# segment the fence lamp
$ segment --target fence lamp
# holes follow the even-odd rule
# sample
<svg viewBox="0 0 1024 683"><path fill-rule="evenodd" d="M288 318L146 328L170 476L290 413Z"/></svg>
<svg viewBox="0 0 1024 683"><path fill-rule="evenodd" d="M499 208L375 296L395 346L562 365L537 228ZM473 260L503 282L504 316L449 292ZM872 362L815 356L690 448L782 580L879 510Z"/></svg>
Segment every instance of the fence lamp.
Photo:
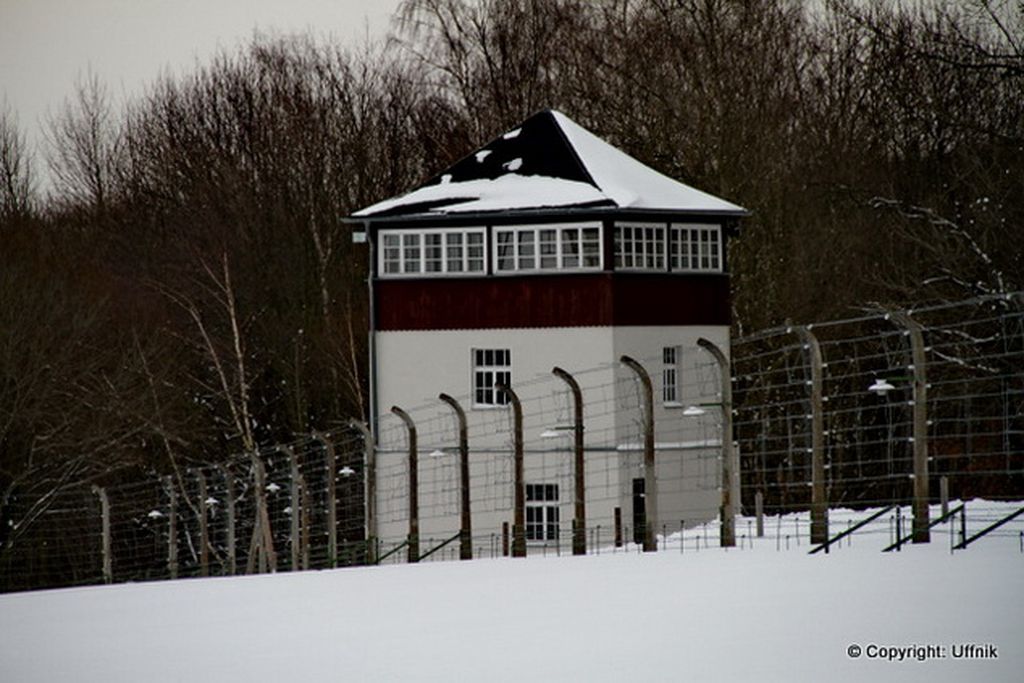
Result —
<svg viewBox="0 0 1024 683"><path fill-rule="evenodd" d="M721 409L723 405L721 402L704 402L700 403L694 404L688 406L683 410L682 415L686 417L698 417L706 414L706 408L711 407L716 407Z"/></svg>
<svg viewBox="0 0 1024 683"><path fill-rule="evenodd" d="M544 439L555 438L567 435L567 434L575 429L575 425L556 425L541 432L539 436Z"/></svg>
<svg viewBox="0 0 1024 683"><path fill-rule="evenodd" d="M883 397L887 395L889 391L894 390L895 386L890 383L886 380L882 378L876 378L873 384L868 389L868 391Z"/></svg>

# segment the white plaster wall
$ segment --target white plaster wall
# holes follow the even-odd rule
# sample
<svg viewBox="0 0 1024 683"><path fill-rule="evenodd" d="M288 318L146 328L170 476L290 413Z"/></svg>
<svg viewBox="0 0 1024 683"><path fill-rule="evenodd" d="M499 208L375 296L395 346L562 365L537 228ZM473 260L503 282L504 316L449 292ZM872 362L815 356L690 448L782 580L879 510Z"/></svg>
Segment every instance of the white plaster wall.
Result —
<svg viewBox="0 0 1024 683"><path fill-rule="evenodd" d="M504 447L512 442L508 432L495 435L501 421L509 421L510 408L472 408L472 349L510 349L512 362L512 384L524 405L524 439L528 450L552 447L538 435L556 423L571 423L571 406L565 384L550 373L555 365L571 373L596 368L614 361L611 327L570 328L386 332L376 332L377 380L377 411L386 416L392 405L398 405L416 417L430 420L453 412L436 398L442 391L458 399L467 413L472 448ZM612 427L611 415L598 410L598 405L589 402L587 387L609 385L613 379L613 367L578 379L584 388L585 421L595 437ZM602 396L593 396L594 401L600 401Z"/></svg>
<svg viewBox="0 0 1024 683"><path fill-rule="evenodd" d="M649 374L653 385L656 453L655 457L658 486L658 509L655 516L656 531L677 529L683 519L688 526L715 519L719 512L720 495L719 491L721 420L720 409L708 405L703 416L691 417L682 415L686 406L720 401L720 373L710 354L696 344L700 337L708 339L729 355L729 328L724 326L666 326L662 327L617 327L614 332L615 358L628 355L642 363ZM621 459L620 492L623 508L623 519L632 524L633 508L632 481L644 476L642 451L643 435L640 409L642 394L634 373L622 365L615 369L619 382L619 409L616 414L616 430L619 443L630 448ZM678 405L666 406L662 399L662 349L669 346L681 346Z"/></svg>
<svg viewBox="0 0 1024 683"><path fill-rule="evenodd" d="M621 507L624 525L632 526L632 479L643 477L639 394L631 371L617 363L623 353L643 362L654 382L658 491L657 529L676 530L683 519L689 525L712 520L718 515L720 414L712 406L698 419L681 415L686 404L719 401L719 376L710 356L695 344L699 337L709 338L728 354L728 327L670 327L575 328L377 333L377 406L382 415L378 461L378 536L388 542L401 542L408 532L407 449L404 427L386 412L394 404L411 413L419 428L420 532L424 551L429 539L443 540L458 532L458 470L453 448L456 442L454 414L436 396L443 391L459 399L467 412L471 453L472 505L475 551L488 555L496 537L499 551L502 522L513 522L511 408L471 409L472 348L510 348L514 387L524 403L525 482L559 484L562 550L570 550L573 491L571 435L543 440L539 434L552 426L572 423L571 404L564 383L549 373L556 364L577 376L584 393L587 456L587 509L590 540L600 524L602 543L612 542L614 507ZM661 398L661 348L674 345L682 347L679 407L664 407ZM429 457L440 448L450 454L440 457ZM457 554L455 543L447 552Z"/></svg>

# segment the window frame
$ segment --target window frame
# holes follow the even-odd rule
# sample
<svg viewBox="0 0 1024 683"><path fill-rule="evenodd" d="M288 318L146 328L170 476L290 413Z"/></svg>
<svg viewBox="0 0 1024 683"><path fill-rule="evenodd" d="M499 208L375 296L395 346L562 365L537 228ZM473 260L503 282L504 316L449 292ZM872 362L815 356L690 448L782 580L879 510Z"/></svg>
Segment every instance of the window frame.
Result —
<svg viewBox="0 0 1024 683"><path fill-rule="evenodd" d="M525 274L553 274L571 272L599 272L604 270L604 224L600 221L587 222L502 225L493 226L492 260L494 276L513 276ZM574 255L566 248L570 243L566 240L565 233L574 230L578 231L575 243L577 250ZM585 230L596 230L596 240L584 240ZM545 267L540 264L546 258L554 258L556 264L552 267ZM542 233L554 231L554 241L542 240ZM584 265L584 260L597 256L596 265ZM579 265L566 265L567 259L575 256ZM544 253L543 247L554 244L554 253ZM528 243L531 248L529 253L524 254L520 249ZM511 247L512 254L502 253L502 247ZM511 267L505 267L502 262L511 258ZM510 242L502 242L505 234L511 235ZM531 265L523 266L523 260L531 258ZM594 251L587 253L587 244L594 246ZM523 234L533 234L530 240L523 239Z"/></svg>
<svg viewBox="0 0 1024 683"><path fill-rule="evenodd" d="M496 385L504 379L507 386L511 386L512 376L511 348L494 348L472 347L470 351L471 370L470 375L471 397L471 408L475 410L505 409L509 403L507 396L503 393L496 390ZM488 383L478 383L481 374L490 378ZM496 354L504 354L505 363L499 363ZM486 363L486 357L488 353L492 354L492 362ZM484 392L485 401L477 400L482 396L480 392ZM488 394L492 400L486 401Z"/></svg>
<svg viewBox="0 0 1024 683"><path fill-rule="evenodd" d="M662 347L662 380L661 384L662 394L662 405L667 408L679 408L683 406L680 395L682 368L682 345L672 345Z"/></svg>
<svg viewBox="0 0 1024 683"><path fill-rule="evenodd" d="M524 536L528 544L540 545L552 542L559 542L561 534L560 493L558 483L528 483L524 485L525 513ZM531 520L531 518L539 512L540 520ZM539 530L540 534L539 538L533 535L535 530Z"/></svg>
<svg viewBox="0 0 1024 683"><path fill-rule="evenodd" d="M637 272L668 272L670 263L669 255L670 251L669 237L670 233L670 227L668 223L662 222L638 221L618 221L614 222L612 252L616 271ZM656 259L660 256L661 264L653 266L643 265L622 265L625 257L625 251L621 248L626 242L623 238L623 229L637 230L647 230L652 229L661 233L660 238L656 235L654 240L650 242L646 239L646 234L639 242L634 238L629 239L629 244L633 247L631 255L635 263L636 256L639 252L645 265L648 257L646 247L640 252L636 251L636 246L649 244L660 245L662 250L659 256L656 251L653 255Z"/></svg>
<svg viewBox="0 0 1024 683"><path fill-rule="evenodd" d="M723 232L721 225L716 223L673 223L670 225L671 239L669 247L669 265L672 272L689 273L725 273ZM691 260L694 255L693 249L696 244L696 257L702 261L705 255L701 247L705 244L704 235L705 231L708 238L706 242L709 248L707 254L709 265L693 267ZM685 254L687 264L684 268L682 264ZM695 234L700 238L696 242L692 241Z"/></svg>
<svg viewBox="0 0 1024 683"><path fill-rule="evenodd" d="M488 275L488 232L485 226L467 227L446 227L419 229L383 229L378 232L377 277L384 278L480 277ZM449 248L459 248L462 270L450 270ZM418 270L406 272L407 249L417 249ZM470 257L469 235L480 235L479 251L479 257ZM391 249L397 250L398 271L388 271L389 266L396 263L389 253ZM449 244L449 235L458 234L462 236L458 245ZM433 258L428 258L428 249L440 249L439 254ZM470 261L479 261L479 270L470 270ZM439 270L427 270L431 262L437 263ZM397 238L397 245L388 245L389 238ZM407 241L414 241L417 246L407 245ZM435 238L439 238L439 243L430 244Z"/></svg>

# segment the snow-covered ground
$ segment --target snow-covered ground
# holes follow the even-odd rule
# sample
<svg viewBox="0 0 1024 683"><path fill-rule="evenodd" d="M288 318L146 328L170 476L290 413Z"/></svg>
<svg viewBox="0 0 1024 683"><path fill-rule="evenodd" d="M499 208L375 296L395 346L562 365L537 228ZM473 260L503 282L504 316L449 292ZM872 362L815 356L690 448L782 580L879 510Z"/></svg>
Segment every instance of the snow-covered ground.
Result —
<svg viewBox="0 0 1024 683"><path fill-rule="evenodd" d="M622 552L588 556L441 562L301 573L82 588L0 596L0 681L50 681L484 681L1020 681L1024 675L1024 556L1020 548L1020 524L951 555L947 527L937 527L933 543L883 554L889 521L882 519L876 529L829 553L807 556L808 542L768 538L728 551L703 545L703 529L688 530L682 551L671 537L668 550L653 554ZM994 519L1015 505L971 503L971 518L984 513ZM864 514L832 511L833 532ZM769 534L798 527L794 517L765 524ZM968 644L980 646L973 654L998 654L998 658L961 658Z"/></svg>

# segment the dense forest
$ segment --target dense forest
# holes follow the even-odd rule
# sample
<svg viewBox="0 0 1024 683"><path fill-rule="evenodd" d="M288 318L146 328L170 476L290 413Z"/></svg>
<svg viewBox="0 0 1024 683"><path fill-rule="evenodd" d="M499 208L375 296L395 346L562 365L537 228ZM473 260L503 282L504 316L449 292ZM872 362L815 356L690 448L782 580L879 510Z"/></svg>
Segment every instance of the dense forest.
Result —
<svg viewBox="0 0 1024 683"><path fill-rule="evenodd" d="M180 77L161 77L124 106L115 106L106 84L88 75L49 122L45 145L34 150L9 110L0 119L0 503L64 486L211 461L363 415L366 409L366 254L342 219L353 211L409 188L539 109L555 107L637 158L674 178L741 204L753 212L730 247L735 334L748 333L787 319L805 322L840 316L879 303L906 305L1018 289L1024 266L1020 235L1024 206L1024 9L1009 0L906 2L757 0L406 0L388 40L352 51L307 36L257 39Z"/></svg>

